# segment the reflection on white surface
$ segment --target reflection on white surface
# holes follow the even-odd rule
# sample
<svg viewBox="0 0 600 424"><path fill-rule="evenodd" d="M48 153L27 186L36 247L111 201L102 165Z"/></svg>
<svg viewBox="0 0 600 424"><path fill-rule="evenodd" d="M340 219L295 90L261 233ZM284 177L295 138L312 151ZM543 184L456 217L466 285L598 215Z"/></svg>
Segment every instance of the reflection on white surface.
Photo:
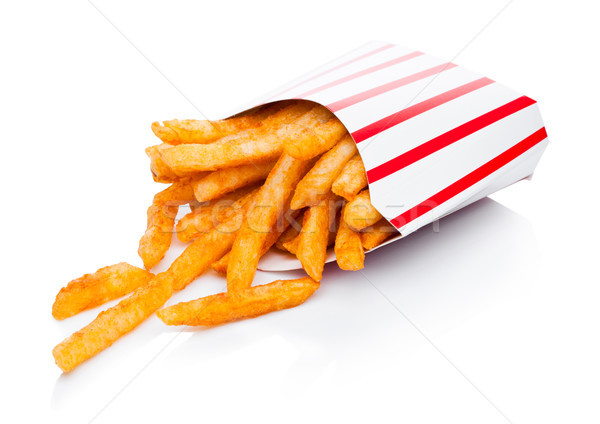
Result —
<svg viewBox="0 0 600 424"><path fill-rule="evenodd" d="M450 412L462 408L481 409L480 417L490 422L493 412L472 389L370 284L375 285L429 337L441 343L458 327L527 287L512 277L525 270L538 250L529 221L494 201L484 199L441 220L438 233L427 227L393 244L367 255L365 269L360 272L343 272L334 263L326 265L321 287L309 301L297 308L214 328L186 328L166 327L154 316L127 336L71 373L58 378L52 396L52 405L57 412L68 410L73 403L80 403L81 419L90 419L126 385L134 380L101 415L105 421L113 419L123 402L153 402L201 399L201 404L226 405L226 398L246 399L238 408L252 410L264 396L272 397L284 409L289 401L313 392L329 397L334 389L341 394L357 385L364 388L383 374L399 380L410 379L411 387L398 386L398 393L384 394L373 391L373 396L393 397L390 401L399 402L397 396L403 396L403 407L427 407L423 402L433 393L442 398L446 390L465 391L464 403L440 404ZM222 277L208 273L170 300L169 304L225 289ZM258 272L256 278L258 285L281 278L295 278L301 273L295 272ZM226 410L225 417L237 418L235 411ZM153 388L152 381L161 381L161 387ZM461 355L448 346L454 358Z"/></svg>

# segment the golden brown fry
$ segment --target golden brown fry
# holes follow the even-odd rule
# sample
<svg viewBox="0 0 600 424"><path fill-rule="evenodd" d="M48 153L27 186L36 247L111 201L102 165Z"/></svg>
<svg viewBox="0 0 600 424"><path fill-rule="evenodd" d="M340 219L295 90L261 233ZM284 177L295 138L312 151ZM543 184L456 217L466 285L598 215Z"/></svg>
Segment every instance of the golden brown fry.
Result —
<svg viewBox="0 0 600 424"><path fill-rule="evenodd" d="M211 264L218 260L230 250L234 242L236 235L242 224L245 213L253 202L246 202L242 207L233 209L235 213L231 217L215 226L212 230L197 237L171 265L168 271L175 276L173 285L175 290L180 290L193 281L201 274L209 268Z"/></svg>
<svg viewBox="0 0 600 424"><path fill-rule="evenodd" d="M205 120L177 120L164 121L162 126L157 122L153 122L151 127L154 134L164 142L173 145L191 143L197 143L201 144L210 143L220 138L251 127L258 124L254 117L252 115L213 121Z"/></svg>
<svg viewBox="0 0 600 424"><path fill-rule="evenodd" d="M389 238L390 238L399 234L398 230L384 218L380 220L372 226L366 228L361 231L361 239L363 247L368 250L376 247Z"/></svg>
<svg viewBox="0 0 600 424"><path fill-rule="evenodd" d="M195 200L193 189L188 180L183 180L174 183L154 196L153 203L168 203L169 206L186 204Z"/></svg>
<svg viewBox="0 0 600 424"><path fill-rule="evenodd" d="M70 336L53 349L53 355L58 366L65 372L70 371L78 365L111 345L119 338L133 329L165 303L172 294L171 279L159 275L149 284L141 287L117 305L102 312L88 325Z"/></svg>
<svg viewBox="0 0 600 424"><path fill-rule="evenodd" d="M284 245L284 244L289 242L293 240L299 235L300 229L297 225L292 225L285 231L284 231L274 245L280 250L289 251Z"/></svg>
<svg viewBox="0 0 600 424"><path fill-rule="evenodd" d="M316 281L320 281L325 262L327 247L329 239L330 227L333 223L332 217L335 217L338 204L336 197L329 196L317 205L311 207L305 212L303 221L302 230L297 238L298 242L297 249L295 253L308 275Z"/></svg>
<svg viewBox="0 0 600 424"><path fill-rule="evenodd" d="M55 319L61 320L77 314L82 311L90 309L123 296L149 282L155 275L142 269L124 262L98 269L94 274L86 274L70 282L60 290L52 307L52 314Z"/></svg>
<svg viewBox="0 0 600 424"><path fill-rule="evenodd" d="M280 280L267 284L248 288L235 293L223 293L177 304L158 311L157 315L166 325L201 325L208 326L217 325L237 320L255 317L272 312L297 306L303 303L319 288L319 283L307 277L294 280Z"/></svg>
<svg viewBox="0 0 600 424"><path fill-rule="evenodd" d="M237 236L233 246L227 273L228 291L235 291L250 287L260 258L260 253L268 234L284 213L290 199L294 187L312 165L312 161L304 161L296 159L284 153L270 173L265 183L260 189L254 205L248 212L246 221Z"/></svg>
<svg viewBox="0 0 600 424"><path fill-rule="evenodd" d="M188 182L184 181L180 181L173 184L166 189L155 195L153 203L149 208L147 212L147 229L140 240L138 252L144 263L145 269L150 269L160 262L169 248L171 243L171 239L176 216L178 211L178 206L194 200L193 194L193 190Z"/></svg>
<svg viewBox="0 0 600 424"><path fill-rule="evenodd" d="M335 250L337 265L343 270L350 270L354 271L364 268L364 252L361 240L361 234L350 228L344 220L341 220L335 241ZM344 215L344 210L349 205L345 205L341 215Z"/></svg>
<svg viewBox="0 0 600 424"><path fill-rule="evenodd" d="M159 122L154 122L151 127L154 134L164 142L172 145L192 143L204 144L209 143L226 136L261 125L264 120L271 121L277 118L277 114L283 107L297 104L297 102L287 103L282 102L261 107L249 114L243 114L223 120L210 121L208 120L178 120L164 121L162 127Z"/></svg>
<svg viewBox="0 0 600 424"><path fill-rule="evenodd" d="M168 144L162 144L160 145L150 146L145 149L146 154L150 159L150 168L155 182L166 183L174 182L180 178L164 163L160 155L159 151L167 147L172 147Z"/></svg>
<svg viewBox="0 0 600 424"><path fill-rule="evenodd" d="M322 106L315 106L311 111L304 115L287 128L283 135L284 151L298 159L308 160L317 156L333 147L347 132L343 124L328 110Z"/></svg>
<svg viewBox="0 0 600 424"><path fill-rule="evenodd" d="M153 204L149 208L147 212L148 217L147 224L147 229L141 238L139 244L138 253L142 260L146 269L150 269L159 263L163 258L170 246L173 228L178 209L178 206L168 206L165 204Z"/></svg>
<svg viewBox="0 0 600 424"><path fill-rule="evenodd" d="M291 204L291 209L299 209L308 206L314 206L327 197L330 192L333 182L344 166L357 152L356 144L350 135L346 135L330 150L321 157L301 181L297 185Z"/></svg>
<svg viewBox="0 0 600 424"><path fill-rule="evenodd" d="M213 171L218 169L234 167L251 164L257 164L275 160L281 155L283 148L283 138L289 132L294 130L297 125L289 126L285 125L293 122L306 111L308 106L304 102L286 108L276 114L277 116L260 126L249 130L243 131L221 139L215 143L204 145L181 145L160 151L161 157L168 166L178 175L187 175L192 172L205 171Z"/></svg>
<svg viewBox="0 0 600 424"><path fill-rule="evenodd" d="M211 231L219 223L231 217L235 214L236 210L244 206L254 198L259 188L249 187L245 187L218 199L214 200L202 207L186 215L179 220L176 227L177 236L181 242L188 242L196 238L202 234Z"/></svg>
<svg viewBox="0 0 600 424"><path fill-rule="evenodd" d="M275 160L267 163L243 165L238 167L222 169L213 172L202 178L196 180L192 182L194 193L197 201L203 202L219 198L225 194L260 181L264 181L275 164Z"/></svg>
<svg viewBox="0 0 600 424"><path fill-rule="evenodd" d="M297 236L283 243L282 244L283 249L294 255L297 253L300 239L299 235L300 233Z"/></svg>
<svg viewBox="0 0 600 424"><path fill-rule="evenodd" d="M352 201L347 203L343 216L343 220L355 231L359 231L369 226L374 224L382 218L382 216L370 202L370 194L368 189L361 191Z"/></svg>
<svg viewBox="0 0 600 424"><path fill-rule="evenodd" d="M268 252L271 247L277 242L280 237L287 229L290 224L290 219L293 220L298 215L298 211L293 211L290 217L282 220L276 224L270 233L268 234L261 251L261 257ZM221 274L226 275L229 262L230 252L229 252L217 261L212 264L211 266L214 271Z"/></svg>
<svg viewBox="0 0 600 424"><path fill-rule="evenodd" d="M368 184L366 173L361 157L357 153L351 160L347 162L343 169L332 184L332 191L336 194L350 201Z"/></svg>

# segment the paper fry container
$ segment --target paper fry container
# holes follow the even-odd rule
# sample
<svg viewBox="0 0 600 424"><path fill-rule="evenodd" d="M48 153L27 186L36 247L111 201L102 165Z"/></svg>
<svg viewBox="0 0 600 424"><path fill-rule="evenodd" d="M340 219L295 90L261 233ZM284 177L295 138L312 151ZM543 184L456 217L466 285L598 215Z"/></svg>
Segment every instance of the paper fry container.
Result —
<svg viewBox="0 0 600 424"><path fill-rule="evenodd" d="M396 241L407 236L418 229L524 178L531 176L548 142L546 132L536 102L492 80L453 64L408 48L381 42L371 42L293 81L249 105L253 106L279 100L304 99L316 102L330 109L347 128L356 143L367 172L372 203L402 234L387 242ZM301 268L299 261L284 253L270 252L260 261L259 270L288 270ZM327 261L335 259L331 251Z"/></svg>

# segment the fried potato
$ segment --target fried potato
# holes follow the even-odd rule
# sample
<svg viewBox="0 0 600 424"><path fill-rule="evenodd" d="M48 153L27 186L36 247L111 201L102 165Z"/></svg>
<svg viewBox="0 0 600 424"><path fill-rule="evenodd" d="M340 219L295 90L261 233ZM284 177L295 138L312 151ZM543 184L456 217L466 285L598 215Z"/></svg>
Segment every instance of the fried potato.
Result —
<svg viewBox="0 0 600 424"><path fill-rule="evenodd" d="M275 160L267 163L243 165L238 167L221 169L213 172L192 182L192 186L197 201L203 202L216 199L239 188L244 187L257 182L264 181L275 164Z"/></svg>
<svg viewBox="0 0 600 424"><path fill-rule="evenodd" d="M252 318L272 312L297 306L303 303L319 288L319 284L308 277L292 280L278 280L268 284L252 287L233 293L223 293L177 304L158 311L157 315L166 325L175 325L212 326L247 318Z"/></svg>
<svg viewBox="0 0 600 424"><path fill-rule="evenodd" d="M102 312L88 325L70 336L53 349L53 355L58 366L65 372L69 372L78 365L111 345L119 338L133 329L164 304L172 294L171 278L160 277L160 274L148 284L139 288L128 297L115 306Z"/></svg>
<svg viewBox="0 0 600 424"><path fill-rule="evenodd" d="M175 219L178 211L178 206L169 206L160 203L158 204L153 203L149 208L147 212L147 228L139 243L138 254L142 260L146 269L151 269L162 260L170 246Z"/></svg>
<svg viewBox="0 0 600 424"><path fill-rule="evenodd" d="M122 262L114 265L101 268L92 274L86 274L70 282L60 290L52 307L52 314L55 319L60 320L73 316L84 310L90 309L123 296L148 283L155 275L143 269Z"/></svg>
<svg viewBox="0 0 600 424"><path fill-rule="evenodd" d="M163 122L163 126L158 122L153 122L151 128L155 135L164 142L172 145L193 143L198 144L203 144L210 143L221 138L241 131L250 129L263 124L265 120L269 121L274 119L279 111L288 103L282 102L279 104L268 105L257 109L254 113L237 116L222 120L211 121L209 120L172 120ZM293 102L288 105L294 105L298 102Z"/></svg>
<svg viewBox="0 0 600 424"><path fill-rule="evenodd" d="M350 228L344 220L341 220L335 241L335 248L336 260L340 269L354 271L364 268L364 252L361 240L361 234ZM344 205L344 209L346 209L348 205ZM343 210L342 215L346 212Z"/></svg>
<svg viewBox="0 0 600 424"><path fill-rule="evenodd" d="M168 144L163 144L147 147L145 151L147 155L150 159L150 167L153 178L155 182L166 183L171 183L177 181L179 178L164 162L160 156L159 151L165 148L172 147Z"/></svg>
<svg viewBox="0 0 600 424"><path fill-rule="evenodd" d="M203 207L197 209L181 218L176 226L176 231L178 239L183 242L188 242L196 238L202 234L211 231L219 223L229 218L235 214L236 210L251 202L256 195L258 188L252 187L245 187L219 199L216 199Z"/></svg>
<svg viewBox="0 0 600 424"><path fill-rule="evenodd" d="M336 194L350 201L368 184L367 177L361 157L357 153L351 160L347 162L342 170L333 183L332 187L332 191Z"/></svg>
<svg viewBox="0 0 600 424"><path fill-rule="evenodd" d="M319 204L311 207L305 212L301 231L297 238L298 242L297 249L295 253L308 275L316 281L320 281L321 279L326 257L327 246L329 241L330 228L333 228L337 208L339 204L337 197L329 195L326 199L322 200Z"/></svg>
<svg viewBox="0 0 600 424"><path fill-rule="evenodd" d="M372 226L366 228L361 231L361 239L363 248L368 250L376 247L386 240L391 237L399 234L398 230L383 217Z"/></svg>
<svg viewBox="0 0 600 424"><path fill-rule="evenodd" d="M174 183L154 196L153 203L167 203L170 205L181 205L186 204L195 200L193 189L188 180L183 180Z"/></svg>
<svg viewBox="0 0 600 424"><path fill-rule="evenodd" d="M268 234L261 251L261 257L269 251L271 247L275 244L282 234L286 231L290 224L290 219L287 218L282 220L284 222L277 223L269 234ZM214 271L221 274L226 275L229 262L230 252L227 253L227 254L217 261L212 264L211 266ZM299 211L293 211L291 218L293 218L298 215Z"/></svg>
<svg viewBox="0 0 600 424"><path fill-rule="evenodd" d="M330 150L319 159L314 166L298 184L291 202L291 209L300 209L306 206L314 206L327 197L330 192L333 182L344 166L357 152L356 144L350 135L346 135Z"/></svg>
<svg viewBox="0 0 600 424"><path fill-rule="evenodd" d="M247 219L237 236L232 249L227 274L228 291L235 291L250 287L253 279L260 256L261 249L270 231L284 213L286 207L289 203L294 187L312 165L313 161L305 161L296 159L284 153L279 159L264 184L260 189L254 204L247 214Z"/></svg>
<svg viewBox="0 0 600 424"><path fill-rule="evenodd" d="M223 256L231 249L237 234L244 220L244 216L254 201L250 201L235 209L233 216L218 224L209 232L202 234L193 241L171 265L168 271L174 275L174 279L173 286L175 290L180 290L196 279L201 274L209 268L211 264L218 260Z"/></svg>
<svg viewBox="0 0 600 424"><path fill-rule="evenodd" d="M283 245L295 239L298 235L300 231L300 227L292 225L283 233L282 233L278 240L276 241L275 245L279 250L290 251Z"/></svg>
<svg viewBox="0 0 600 424"><path fill-rule="evenodd" d="M225 137L214 143L205 145L181 145L160 151L161 158L176 174L181 176L200 171L214 171L218 169L234 167L251 164L258 164L275 160L281 155L283 148L283 138L288 136L288 132L298 131L297 125L286 126L292 123L307 110L308 105L302 103L285 108L278 113L278 119L273 118L273 124L265 125Z"/></svg>
<svg viewBox="0 0 600 424"><path fill-rule="evenodd" d="M347 132L343 124L328 110L322 106L316 106L310 111L301 117L292 125L288 125L288 131L284 132L283 140L285 152L298 159L307 160L317 156L333 147Z"/></svg>
<svg viewBox="0 0 600 424"><path fill-rule="evenodd" d="M370 202L370 194L368 189L361 191L352 201L347 203L343 216L343 220L355 231L359 231L369 226L374 224L382 218L382 216Z"/></svg>
<svg viewBox="0 0 600 424"><path fill-rule="evenodd" d="M171 240L179 205L187 203L194 200L193 194L193 190L188 182L181 182L174 183L166 189L155 195L152 205L148 208L147 215L147 230L141 238L139 243L138 254L142 259L146 269L150 269L159 263L163 258L171 243Z"/></svg>

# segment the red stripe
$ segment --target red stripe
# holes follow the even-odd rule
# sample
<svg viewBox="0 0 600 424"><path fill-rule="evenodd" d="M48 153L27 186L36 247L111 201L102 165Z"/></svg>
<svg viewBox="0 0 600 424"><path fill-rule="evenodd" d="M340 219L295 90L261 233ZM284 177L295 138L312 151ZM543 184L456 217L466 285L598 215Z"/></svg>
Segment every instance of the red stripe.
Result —
<svg viewBox="0 0 600 424"><path fill-rule="evenodd" d="M369 170L367 174L370 185L371 184L400 170L474 133L535 103L535 101L525 96L522 96L510 102L480 116L457 127L418 146L378 166Z"/></svg>
<svg viewBox="0 0 600 424"><path fill-rule="evenodd" d="M486 78L481 78L421 102L379 120L371 124L352 133L352 136L357 144L375 135L418 115L443 104L494 82L493 80Z"/></svg>
<svg viewBox="0 0 600 424"><path fill-rule="evenodd" d="M483 165L418 205L391 220L391 222L395 227L399 228L414 220L469 188L509 163L548 137L544 127L543 127L517 144Z"/></svg>
<svg viewBox="0 0 600 424"><path fill-rule="evenodd" d="M377 65L344 77L337 80L323 85L310 90L295 97L304 98L310 95L341 84L350 81L354 79L377 71L403 62L422 55L424 54L421 52L415 52L408 54Z"/></svg>
<svg viewBox="0 0 600 424"><path fill-rule="evenodd" d="M388 44L374 50L357 57L349 60L330 69L325 70L320 73L301 81L291 87L287 88L273 96L272 98L276 97L297 87L308 82L348 65L380 52L388 49L395 46L392 44Z"/></svg>
<svg viewBox="0 0 600 424"><path fill-rule="evenodd" d="M328 105L327 106L332 112L336 112L360 102L392 90L409 84L452 68L457 65L450 63L445 63L417 73L365 91L341 100Z"/></svg>

